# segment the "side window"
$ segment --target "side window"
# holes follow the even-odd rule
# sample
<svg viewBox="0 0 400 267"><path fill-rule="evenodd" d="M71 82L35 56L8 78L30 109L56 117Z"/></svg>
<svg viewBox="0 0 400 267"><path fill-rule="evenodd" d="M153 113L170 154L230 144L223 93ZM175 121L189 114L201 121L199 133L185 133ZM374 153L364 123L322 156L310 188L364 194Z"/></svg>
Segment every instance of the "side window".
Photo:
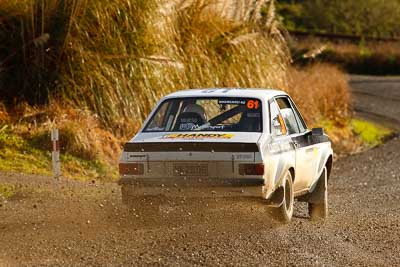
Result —
<svg viewBox="0 0 400 267"><path fill-rule="evenodd" d="M280 97L282 98L277 98L276 101L280 109L281 114L285 122L289 134L293 134L300 133L300 129L298 124L296 118L295 114L290 104L289 100L285 97Z"/></svg>
<svg viewBox="0 0 400 267"><path fill-rule="evenodd" d="M161 106L154 117L151 122L147 128L153 131L164 131L166 122L167 111L169 107L171 102L169 101L165 101Z"/></svg>
<svg viewBox="0 0 400 267"><path fill-rule="evenodd" d="M291 105L293 108L296 119L300 129L300 132L305 132L307 129L307 127L300 113L294 104L292 100L290 100Z"/></svg>
<svg viewBox="0 0 400 267"><path fill-rule="evenodd" d="M274 135L286 135L287 133L287 129L284 122L279 110L279 108L276 102L274 101L273 100L270 104L270 123L271 133Z"/></svg>

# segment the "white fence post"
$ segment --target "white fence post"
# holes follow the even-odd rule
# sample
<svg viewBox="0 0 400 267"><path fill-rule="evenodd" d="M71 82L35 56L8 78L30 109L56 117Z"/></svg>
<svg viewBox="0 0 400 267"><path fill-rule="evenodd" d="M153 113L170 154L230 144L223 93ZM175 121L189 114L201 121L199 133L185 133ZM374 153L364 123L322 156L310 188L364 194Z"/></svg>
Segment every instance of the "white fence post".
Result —
<svg viewBox="0 0 400 267"><path fill-rule="evenodd" d="M58 129L52 129L51 135L52 147L52 165L54 176L55 179L59 179L60 175L61 175L60 160L60 156L59 137L59 133Z"/></svg>

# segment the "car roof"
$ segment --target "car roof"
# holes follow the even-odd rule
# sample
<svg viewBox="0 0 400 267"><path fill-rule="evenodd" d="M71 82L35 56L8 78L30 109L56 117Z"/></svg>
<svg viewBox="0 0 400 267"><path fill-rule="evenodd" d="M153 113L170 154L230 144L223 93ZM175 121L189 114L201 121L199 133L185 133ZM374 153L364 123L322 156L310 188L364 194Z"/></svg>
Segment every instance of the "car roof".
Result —
<svg viewBox="0 0 400 267"><path fill-rule="evenodd" d="M272 89L252 88L205 88L203 89L191 89L178 91L165 96L165 98L170 98L193 97L247 97L251 98L253 97L268 100L273 97L279 95L288 95L284 91Z"/></svg>

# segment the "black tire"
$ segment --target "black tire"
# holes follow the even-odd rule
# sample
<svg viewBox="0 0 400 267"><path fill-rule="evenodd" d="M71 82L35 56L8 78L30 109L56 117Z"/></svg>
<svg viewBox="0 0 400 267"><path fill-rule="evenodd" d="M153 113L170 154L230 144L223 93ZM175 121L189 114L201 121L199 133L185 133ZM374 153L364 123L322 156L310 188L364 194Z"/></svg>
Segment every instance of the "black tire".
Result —
<svg viewBox="0 0 400 267"><path fill-rule="evenodd" d="M293 183L292 176L289 170L287 172L282 182L283 189L283 201L281 205L277 208L274 208L273 211L274 218L283 223L289 223L291 220L293 215L294 203L294 198Z"/></svg>
<svg viewBox="0 0 400 267"><path fill-rule="evenodd" d="M310 199L308 203L308 210L310 218L310 219L315 220L323 220L327 218L328 216L328 182L327 171L326 167L325 167L317 183L316 187L311 195Z"/></svg>

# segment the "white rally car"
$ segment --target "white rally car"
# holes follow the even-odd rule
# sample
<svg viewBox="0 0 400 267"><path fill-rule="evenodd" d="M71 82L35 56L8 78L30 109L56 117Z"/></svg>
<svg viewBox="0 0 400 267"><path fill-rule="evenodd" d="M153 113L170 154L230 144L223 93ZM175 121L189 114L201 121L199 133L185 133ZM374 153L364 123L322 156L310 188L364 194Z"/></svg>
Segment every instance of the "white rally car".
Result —
<svg viewBox="0 0 400 267"><path fill-rule="evenodd" d="M172 93L161 100L145 122L143 127L134 138L125 144L119 166L123 201L132 196L150 196L159 195L170 196L183 195L195 197L234 197L257 198L272 207L277 218L284 222L290 221L293 213L294 198L307 203L311 218L326 218L328 209L327 194L327 183L332 167L333 152L330 141L321 128L309 130L293 101L285 92L276 90L256 89L194 89Z"/></svg>

